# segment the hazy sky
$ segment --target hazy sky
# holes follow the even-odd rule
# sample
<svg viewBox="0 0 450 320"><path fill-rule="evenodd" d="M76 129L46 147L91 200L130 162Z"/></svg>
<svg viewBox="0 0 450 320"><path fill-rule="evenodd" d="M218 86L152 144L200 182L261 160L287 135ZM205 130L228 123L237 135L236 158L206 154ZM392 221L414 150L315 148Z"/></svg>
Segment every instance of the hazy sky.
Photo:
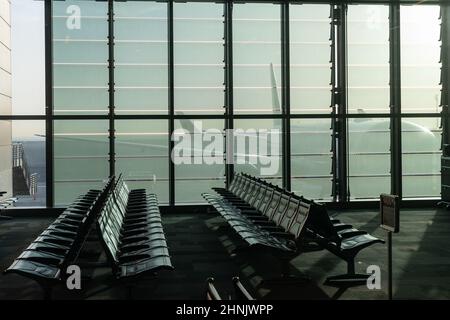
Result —
<svg viewBox="0 0 450 320"><path fill-rule="evenodd" d="M45 66L44 1L26 0L13 0L11 3L11 20L12 28L11 32L12 50L12 80L13 114L43 114L45 105ZM32 135L38 133L43 133L43 122L39 121L33 121L21 122L23 121L14 123L13 130L13 135L17 136Z"/></svg>

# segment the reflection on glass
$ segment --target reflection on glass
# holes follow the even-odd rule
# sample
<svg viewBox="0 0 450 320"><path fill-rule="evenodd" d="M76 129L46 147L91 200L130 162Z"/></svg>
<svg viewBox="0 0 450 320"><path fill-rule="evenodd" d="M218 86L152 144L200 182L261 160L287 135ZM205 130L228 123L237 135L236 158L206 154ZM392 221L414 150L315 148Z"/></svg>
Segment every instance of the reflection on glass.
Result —
<svg viewBox="0 0 450 320"><path fill-rule="evenodd" d="M208 113L212 114L224 113L224 29L223 4L217 3L174 3L174 58L175 68L174 72L175 78L175 112L197 114Z"/></svg>
<svg viewBox="0 0 450 320"><path fill-rule="evenodd" d="M348 24L347 28L348 44L348 109L349 113L389 113L390 94L389 77L389 7L382 5L350 5L348 8Z"/></svg>
<svg viewBox="0 0 450 320"><path fill-rule="evenodd" d="M122 174L125 181L131 189L146 189L148 193L155 193L158 197L160 203L168 203L168 172L169 168L168 137L168 126L167 121L143 120L124 121L116 121L116 137L115 141L116 161L116 175Z"/></svg>
<svg viewBox="0 0 450 320"><path fill-rule="evenodd" d="M292 191L309 199L331 199L332 187L331 181L332 177L331 173L332 163L330 119L300 119L291 121L291 187Z"/></svg>
<svg viewBox="0 0 450 320"><path fill-rule="evenodd" d="M223 154L224 150L223 143L223 120L209 120L184 119L175 121L175 132L173 137L175 145L174 155L175 169L175 191L176 203L203 203L204 200L201 195L204 192L211 192L211 188L216 187L224 187L225 173L225 165L223 159Z"/></svg>
<svg viewBox="0 0 450 320"><path fill-rule="evenodd" d="M291 113L330 113L331 89L330 82L331 76L330 49L330 25L331 21L330 16L330 5L295 4L290 6L290 75Z"/></svg>
<svg viewBox="0 0 450 320"><path fill-rule="evenodd" d="M430 5L424 6L417 5L415 6L401 6L401 41L402 103L402 112L439 112L440 98L440 70L441 66L440 59L440 17L439 6Z"/></svg>
<svg viewBox="0 0 450 320"><path fill-rule="evenodd" d="M381 193L390 193L390 121L388 118L384 119L348 119L348 134L349 138L348 153L349 151L348 160L349 188L351 199L359 199L378 198Z"/></svg>
<svg viewBox="0 0 450 320"><path fill-rule="evenodd" d="M441 182L440 177L441 137L440 118L409 118L402 120L402 143L403 197L438 197L440 194Z"/></svg>
<svg viewBox="0 0 450 320"><path fill-rule="evenodd" d="M233 53L234 109L235 113L281 113L280 103L281 95L281 49L280 6L273 4L239 4L233 5Z"/></svg>
<svg viewBox="0 0 450 320"><path fill-rule="evenodd" d="M71 203L78 196L90 189L101 188L105 179L109 177L109 156L108 121L102 120L72 121L73 120L58 120L54 122L54 181L55 205L63 205Z"/></svg>

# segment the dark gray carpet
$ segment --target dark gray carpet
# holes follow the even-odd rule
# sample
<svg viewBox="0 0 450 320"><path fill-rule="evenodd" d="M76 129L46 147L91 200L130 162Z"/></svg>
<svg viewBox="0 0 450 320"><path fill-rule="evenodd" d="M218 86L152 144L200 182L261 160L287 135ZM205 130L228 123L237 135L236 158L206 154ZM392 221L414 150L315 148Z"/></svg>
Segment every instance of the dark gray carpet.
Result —
<svg viewBox="0 0 450 320"><path fill-rule="evenodd" d="M386 245L375 245L362 251L357 258L357 270L364 273L368 265L375 264L382 268L382 290L369 290L364 286L341 290L323 285L326 277L345 272L347 264L327 251L305 253L291 260L292 275L308 275L313 280L306 284L264 285L261 280L276 277L280 271L279 260L268 251L246 250L243 244L219 216L206 215L169 215L163 218L175 272L162 272L155 277L141 278L130 286L113 280L109 267L82 268L84 278L81 292L72 292L60 287L54 288L53 299L123 299L127 298L140 299L204 299L206 277L215 277L218 290L224 295L233 294L231 278L238 274L244 284L255 297L265 299L385 299L387 279L386 266ZM450 267L450 212L442 210L402 210L401 233L394 236L394 296L398 299L449 299ZM52 220L47 218L16 218L10 221L0 221L0 267L3 271L13 260ZM0 299L42 299L41 290L36 283L18 275L0 276ZM343 221L385 239L385 232L378 228L379 218L376 212L348 211L338 216ZM91 242L85 246L80 261L105 261L105 257L97 243Z"/></svg>

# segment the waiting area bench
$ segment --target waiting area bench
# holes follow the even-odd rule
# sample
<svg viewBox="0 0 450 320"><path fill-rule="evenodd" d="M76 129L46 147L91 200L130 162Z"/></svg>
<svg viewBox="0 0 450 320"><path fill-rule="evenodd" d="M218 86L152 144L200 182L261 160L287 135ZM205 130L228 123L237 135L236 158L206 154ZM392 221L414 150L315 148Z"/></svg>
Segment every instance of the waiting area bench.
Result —
<svg viewBox="0 0 450 320"><path fill-rule="evenodd" d="M91 190L84 195L79 197L19 255L5 272L7 274L16 273L34 280L44 289L44 298L51 298L52 288L65 280L67 267L76 263L84 243L93 230L97 230L101 244L105 251L115 279L128 280L149 272L155 272L164 269L172 270L173 268L167 246L157 199L154 194L147 194L145 190L130 190L120 176L119 179L110 178L103 190Z"/></svg>
<svg viewBox="0 0 450 320"><path fill-rule="evenodd" d="M51 297L51 293L53 286L64 281L66 274L66 268L75 263L94 221L97 217L105 197L111 188L112 178L106 184L103 190L91 190L84 195L77 198L75 202L70 206L48 227L17 257L5 273L15 273L34 280L42 287L46 299Z"/></svg>
<svg viewBox="0 0 450 320"><path fill-rule="evenodd" d="M138 276L149 272L153 273L160 270L173 270L157 201L156 194L146 194L145 190L129 190L122 179L118 179L117 183L108 196L102 209L97 224L99 235L115 277L119 280Z"/></svg>
<svg viewBox="0 0 450 320"><path fill-rule="evenodd" d="M327 278L326 284L340 286L348 286L364 284L368 276L364 274L360 275L355 273L354 259L361 250L376 243L384 243L384 241L370 235L366 232L356 229L352 226L330 218L324 205L315 202L289 192L260 179L244 174L237 174L228 190L221 188L214 188L216 194L203 194L204 198L208 201L246 243L251 247L264 247L283 254L284 259L289 259L303 252L306 244L312 242L329 251L347 262L347 274ZM284 260L283 275L287 275L288 263Z"/></svg>

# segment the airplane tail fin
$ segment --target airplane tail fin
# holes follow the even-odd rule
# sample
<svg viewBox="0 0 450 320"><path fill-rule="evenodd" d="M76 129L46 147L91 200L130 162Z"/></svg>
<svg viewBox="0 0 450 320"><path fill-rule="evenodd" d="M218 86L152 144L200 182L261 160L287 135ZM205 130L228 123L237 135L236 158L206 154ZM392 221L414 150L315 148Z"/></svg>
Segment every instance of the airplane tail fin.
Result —
<svg viewBox="0 0 450 320"><path fill-rule="evenodd" d="M280 114L282 113L280 100L278 92L278 88L275 75L273 63L270 63L271 84L272 100L272 110L274 114ZM278 127L279 123L275 120L274 121L274 127Z"/></svg>

